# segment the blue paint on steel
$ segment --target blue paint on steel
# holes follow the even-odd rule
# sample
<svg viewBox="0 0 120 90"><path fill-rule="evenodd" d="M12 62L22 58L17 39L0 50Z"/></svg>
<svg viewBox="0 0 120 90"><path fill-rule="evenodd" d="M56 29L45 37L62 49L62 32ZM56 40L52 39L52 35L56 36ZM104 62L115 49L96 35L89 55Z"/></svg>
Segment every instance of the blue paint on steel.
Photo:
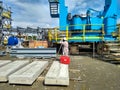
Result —
<svg viewBox="0 0 120 90"><path fill-rule="evenodd" d="M111 35L112 33L112 32L116 31L117 17L117 0L105 0L105 5L103 15L104 19L105 29L106 35Z"/></svg>
<svg viewBox="0 0 120 90"><path fill-rule="evenodd" d="M67 17L68 13L68 7L65 6L65 1L63 0L59 0L59 9L60 15L59 20L60 18L59 23L60 29L61 31L66 30L66 26L68 25Z"/></svg>
<svg viewBox="0 0 120 90"><path fill-rule="evenodd" d="M87 22L87 17L82 17L82 24L86 24Z"/></svg>
<svg viewBox="0 0 120 90"><path fill-rule="evenodd" d="M113 32L117 30L116 27L116 18L114 17L109 17L104 19L105 27L105 31L106 35L111 35L112 33Z"/></svg>
<svg viewBox="0 0 120 90"><path fill-rule="evenodd" d="M79 15L75 15L74 17L73 15L72 21L72 25L76 25L75 26L71 26L73 27L72 30L82 30L83 29L81 17Z"/></svg>
<svg viewBox="0 0 120 90"><path fill-rule="evenodd" d="M59 24L60 28L61 31L65 31L66 30L66 26L70 26L69 29L69 31L71 30L75 31L75 30L79 31L77 30L90 30L94 32L88 33L90 32L85 32L85 36L84 37L96 36L97 37L103 36L102 33L96 32L95 34L94 30L102 30L102 26L103 24L105 25L104 28L104 33L105 31L104 37L103 37L105 41L110 41L108 40L112 41L117 40L117 37L113 37L112 34L114 32L116 32L117 28L116 29L117 21L117 14L118 16L117 9L117 0L105 0L105 4L104 9L103 11L99 11L92 9L89 8L86 13L86 17L80 17L82 16L78 17L79 16L75 17L75 15L71 15L71 19L68 19L68 7L65 6L65 0L57 0L57 4L59 8L56 9L58 9L59 17L58 15L59 20ZM75 33L71 35L73 36L72 37L76 36L81 37L84 35L80 33ZM86 42L94 42L97 40L91 40L85 39L85 43ZM78 25L81 24L85 25L85 28L84 26L80 27L82 26L71 26L69 25ZM78 39L72 41L78 42L76 41L80 42L83 42L84 40L76 40ZM49 2L51 1L55 3L56 3L56 0L50 0ZM99 15L94 15L91 13L95 12ZM103 39L100 39L96 41L100 42L103 41L101 40ZM72 42L70 39L69 42ZM55 16L54 18L56 18ZM101 27L100 25L101 23ZM96 24L98 25L95 25Z"/></svg>
<svg viewBox="0 0 120 90"><path fill-rule="evenodd" d="M99 18L93 17L92 16L90 20L93 25L91 25L91 30L102 30L103 19L98 17ZM97 24L99 25L94 25Z"/></svg>

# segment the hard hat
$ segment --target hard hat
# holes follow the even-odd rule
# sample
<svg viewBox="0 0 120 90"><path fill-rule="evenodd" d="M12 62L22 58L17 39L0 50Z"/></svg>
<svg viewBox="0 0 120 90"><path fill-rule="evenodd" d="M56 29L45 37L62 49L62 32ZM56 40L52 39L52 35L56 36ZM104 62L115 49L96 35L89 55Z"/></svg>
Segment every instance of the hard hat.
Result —
<svg viewBox="0 0 120 90"><path fill-rule="evenodd" d="M62 39L66 41L67 40L65 36L64 38Z"/></svg>

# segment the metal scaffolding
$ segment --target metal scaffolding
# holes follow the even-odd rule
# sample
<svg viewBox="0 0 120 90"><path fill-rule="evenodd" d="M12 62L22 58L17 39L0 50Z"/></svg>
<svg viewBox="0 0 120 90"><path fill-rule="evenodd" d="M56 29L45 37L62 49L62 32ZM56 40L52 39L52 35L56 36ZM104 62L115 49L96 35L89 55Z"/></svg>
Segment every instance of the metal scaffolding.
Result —
<svg viewBox="0 0 120 90"><path fill-rule="evenodd" d="M1 0L0 3L0 44L2 44L3 34L4 36L3 31L5 28L7 31L11 29L11 21L12 23L11 15L12 11L11 13L11 8L9 7L10 8L6 8L3 6L3 2Z"/></svg>

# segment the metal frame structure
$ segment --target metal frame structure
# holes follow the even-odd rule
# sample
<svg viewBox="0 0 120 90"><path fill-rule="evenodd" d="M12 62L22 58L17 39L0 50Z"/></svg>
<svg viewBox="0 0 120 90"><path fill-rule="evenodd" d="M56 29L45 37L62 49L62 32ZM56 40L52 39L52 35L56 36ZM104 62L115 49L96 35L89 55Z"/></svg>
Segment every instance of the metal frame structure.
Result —
<svg viewBox="0 0 120 90"><path fill-rule="evenodd" d="M1 42L3 38L3 31L5 28L8 32L11 28L11 22L12 24L11 14L12 14L10 6L9 8L5 8L3 5L3 3L4 2L0 1L0 43L3 43Z"/></svg>
<svg viewBox="0 0 120 90"><path fill-rule="evenodd" d="M94 39L96 41L104 40L104 34L105 36L104 28L104 24L95 24L92 26L101 26L102 28L102 30L86 30L85 27L91 25L89 24L82 24L84 25L81 24L79 25L74 25L66 26L66 31L64 31L60 32L58 28L58 27L53 30L49 30L48 33L49 41L59 42L62 38L64 36L64 37L68 38L66 39L70 41L68 42L80 42L78 41L82 42L83 40L83 42L88 41L89 43L89 40L93 40ZM74 26L81 26L85 29L78 31L69 31L69 27L73 27ZM91 37L87 36L86 37L86 33L92 33L90 32L95 33L100 33L100 35L98 36L89 36ZM72 37L71 34L75 34L73 33L77 34L75 33L81 33L82 35L78 37L74 37L76 36ZM60 35L64 35L63 36L62 36Z"/></svg>
<svg viewBox="0 0 120 90"><path fill-rule="evenodd" d="M48 32L49 29L52 29L50 28L39 28L41 27L33 28L29 27L25 28L21 27L16 27L18 28L11 28L8 32L8 30L4 28L3 31L5 34L10 34L11 35L18 36L18 38L20 33L21 37L23 37L27 39L28 41L28 37L38 37L35 39L40 40L46 40L48 36L47 32Z"/></svg>

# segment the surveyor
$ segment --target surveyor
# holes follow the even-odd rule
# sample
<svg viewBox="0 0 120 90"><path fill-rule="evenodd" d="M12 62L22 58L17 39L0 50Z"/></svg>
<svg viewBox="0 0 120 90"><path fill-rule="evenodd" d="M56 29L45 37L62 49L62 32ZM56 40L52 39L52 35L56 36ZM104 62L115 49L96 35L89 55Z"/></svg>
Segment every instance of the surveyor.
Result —
<svg viewBox="0 0 120 90"><path fill-rule="evenodd" d="M61 43L62 46L63 44L63 55L68 56L68 51L69 53L68 45L69 47L67 39L64 37L65 38L61 39L60 43Z"/></svg>

